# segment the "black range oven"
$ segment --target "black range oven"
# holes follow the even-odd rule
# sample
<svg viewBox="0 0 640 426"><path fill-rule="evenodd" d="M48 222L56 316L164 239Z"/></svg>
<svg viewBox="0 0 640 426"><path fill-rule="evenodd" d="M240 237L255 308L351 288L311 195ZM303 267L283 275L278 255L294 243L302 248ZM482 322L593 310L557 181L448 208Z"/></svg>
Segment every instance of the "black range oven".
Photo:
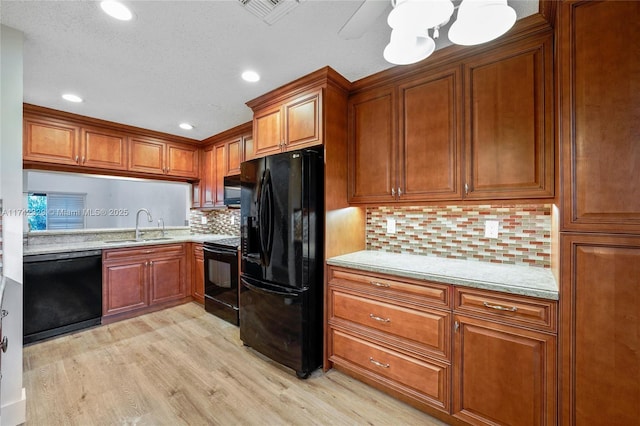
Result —
<svg viewBox="0 0 640 426"><path fill-rule="evenodd" d="M238 286L239 268L238 261L238 248L240 244L240 237L212 241L203 243L205 288L205 310L235 325L239 324L238 304L239 299Z"/></svg>

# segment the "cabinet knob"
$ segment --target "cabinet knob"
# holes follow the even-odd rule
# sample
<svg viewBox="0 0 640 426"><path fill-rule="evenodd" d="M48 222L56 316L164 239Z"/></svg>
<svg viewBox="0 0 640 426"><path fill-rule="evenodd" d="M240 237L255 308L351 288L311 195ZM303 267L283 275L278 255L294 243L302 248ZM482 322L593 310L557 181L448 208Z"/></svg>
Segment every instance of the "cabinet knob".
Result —
<svg viewBox="0 0 640 426"><path fill-rule="evenodd" d="M79 163L79 156L75 156L75 162L78 163Z"/></svg>
<svg viewBox="0 0 640 426"><path fill-rule="evenodd" d="M392 188L391 190L391 194L394 198L395 196L395 188Z"/></svg>
<svg viewBox="0 0 640 426"><path fill-rule="evenodd" d="M8 340L7 336L4 336L2 339L1 344L0 342L0 347L3 353L4 353L7 351L8 345Z"/></svg>
<svg viewBox="0 0 640 426"><path fill-rule="evenodd" d="M468 195L469 191L469 188L468 183L465 183L464 187L465 195Z"/></svg>
<svg viewBox="0 0 640 426"><path fill-rule="evenodd" d="M399 197L402 196L402 192L401 188L398 188L398 195Z"/></svg>
<svg viewBox="0 0 640 426"><path fill-rule="evenodd" d="M454 324L454 331L456 332L458 331L460 326L458 321L455 321Z"/></svg>
<svg viewBox="0 0 640 426"><path fill-rule="evenodd" d="M82 164L86 163L86 159L84 155L82 158Z"/></svg>

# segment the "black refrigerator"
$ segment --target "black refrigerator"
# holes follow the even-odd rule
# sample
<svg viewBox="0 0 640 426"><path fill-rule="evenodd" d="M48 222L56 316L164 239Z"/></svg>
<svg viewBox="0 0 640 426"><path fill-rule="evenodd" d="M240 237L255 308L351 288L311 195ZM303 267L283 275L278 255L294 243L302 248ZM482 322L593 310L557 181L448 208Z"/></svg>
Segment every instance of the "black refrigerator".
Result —
<svg viewBox="0 0 640 426"><path fill-rule="evenodd" d="M245 162L241 166L241 240L240 337L243 343L275 361L295 370L298 377L305 378L322 363L323 269L323 187L324 165L321 150L308 149L278 154Z"/></svg>

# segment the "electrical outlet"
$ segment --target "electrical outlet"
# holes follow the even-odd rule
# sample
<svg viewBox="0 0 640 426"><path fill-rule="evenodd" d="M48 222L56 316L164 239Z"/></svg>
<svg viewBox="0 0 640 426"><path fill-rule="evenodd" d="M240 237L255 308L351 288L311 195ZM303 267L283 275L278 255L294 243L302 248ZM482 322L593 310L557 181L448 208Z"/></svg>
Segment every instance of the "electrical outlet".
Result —
<svg viewBox="0 0 640 426"><path fill-rule="evenodd" d="M387 218L387 233L390 234L395 234L396 232L396 223L395 219L391 218Z"/></svg>
<svg viewBox="0 0 640 426"><path fill-rule="evenodd" d="M231 216L230 219L231 225L234 225L235 223L235 216Z"/></svg>
<svg viewBox="0 0 640 426"><path fill-rule="evenodd" d="M202 216L201 219L201 224L206 225L207 223L207 218L206 216Z"/></svg>
<svg viewBox="0 0 640 426"><path fill-rule="evenodd" d="M498 238L499 228L499 222L497 221L496 221L489 220L485 221L485 237L488 238Z"/></svg>

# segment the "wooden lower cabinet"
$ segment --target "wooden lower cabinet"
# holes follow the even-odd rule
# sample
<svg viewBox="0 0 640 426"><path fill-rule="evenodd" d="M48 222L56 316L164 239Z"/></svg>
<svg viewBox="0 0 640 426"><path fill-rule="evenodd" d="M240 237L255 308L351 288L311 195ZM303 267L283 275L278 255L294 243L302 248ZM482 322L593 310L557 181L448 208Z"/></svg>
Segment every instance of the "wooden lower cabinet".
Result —
<svg viewBox="0 0 640 426"><path fill-rule="evenodd" d="M556 423L556 336L546 333L501 324L476 318L456 315L454 324L453 393L453 415L471 424L486 425L551 425Z"/></svg>
<svg viewBox="0 0 640 426"><path fill-rule="evenodd" d="M203 245L198 243L193 243L191 251L191 273L192 281L191 292L193 299L204 305L204 262Z"/></svg>
<svg viewBox="0 0 640 426"><path fill-rule="evenodd" d="M182 302L191 299L186 290L187 262L185 244L166 244L168 245L150 246L142 248L128 248L108 250L103 250L103 322L132 316Z"/></svg>
<svg viewBox="0 0 640 426"><path fill-rule="evenodd" d="M392 395L451 424L496 425L553 425L557 423L557 335L558 307L556 301L436 283L330 266L328 270L327 313L327 368L334 367Z"/></svg>

